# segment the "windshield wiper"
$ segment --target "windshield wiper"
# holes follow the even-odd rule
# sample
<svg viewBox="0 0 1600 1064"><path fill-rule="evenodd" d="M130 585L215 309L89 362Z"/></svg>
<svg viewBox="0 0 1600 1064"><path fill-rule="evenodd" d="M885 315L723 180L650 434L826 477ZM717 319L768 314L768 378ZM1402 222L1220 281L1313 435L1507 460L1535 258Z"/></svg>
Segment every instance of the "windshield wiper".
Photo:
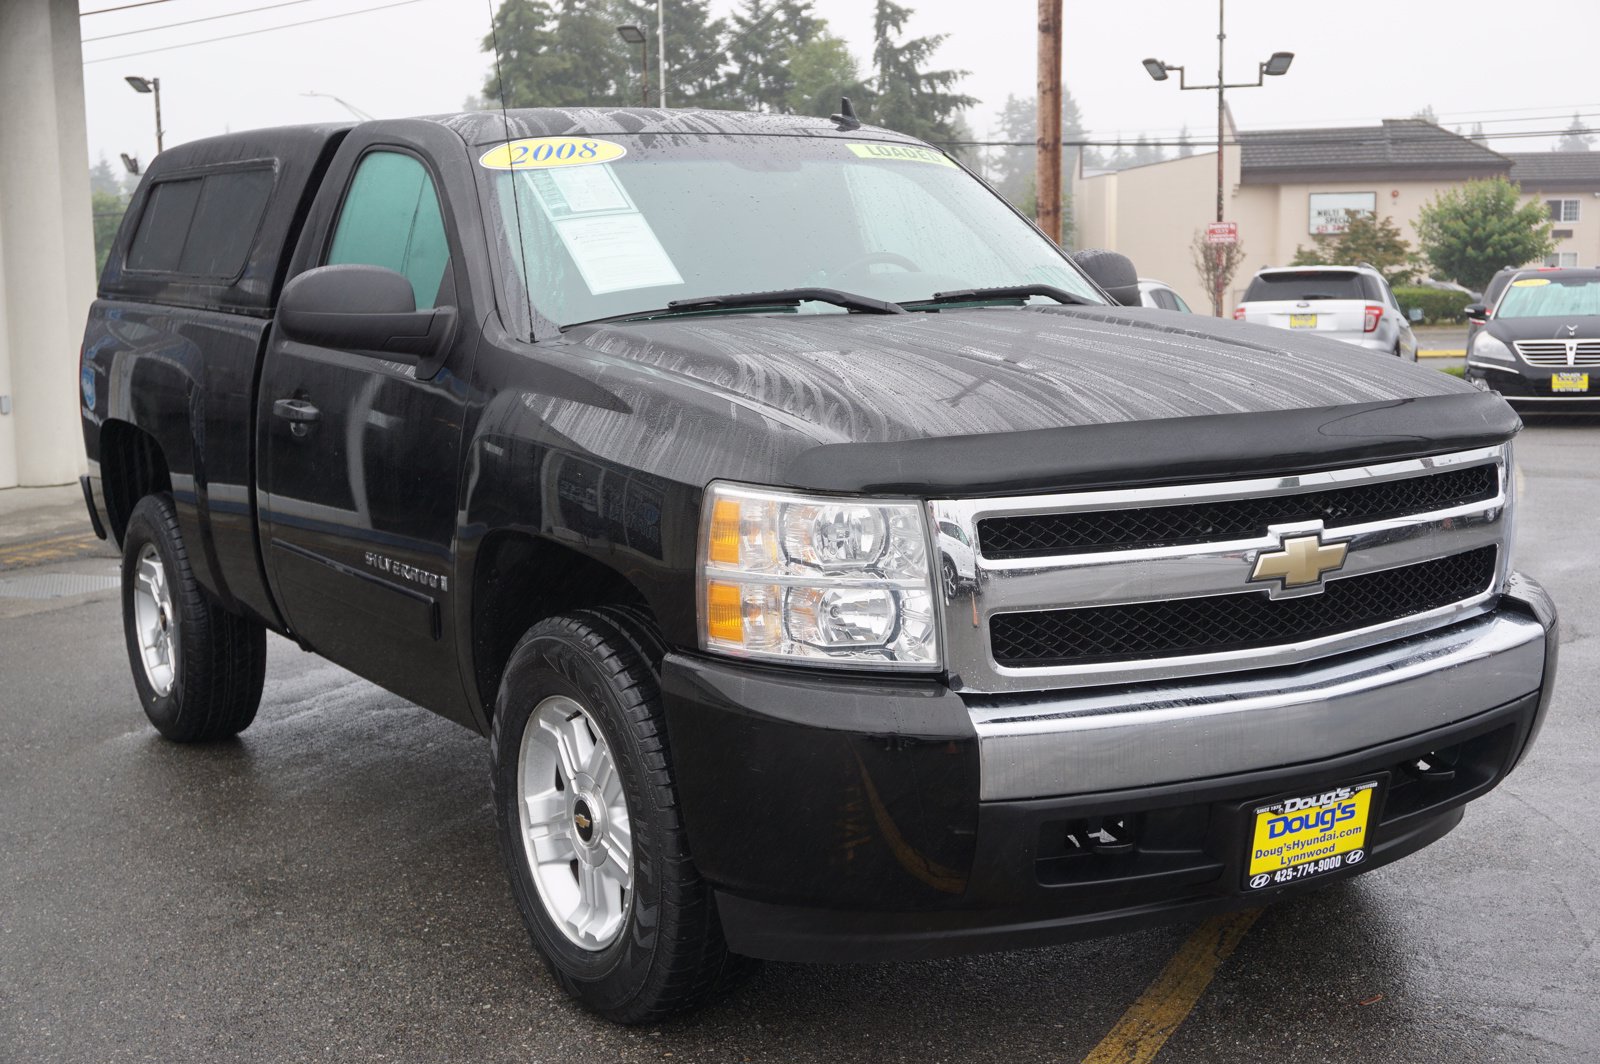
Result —
<svg viewBox="0 0 1600 1064"><path fill-rule="evenodd" d="M951 304L1007 300L1023 300L1033 296L1049 297L1063 304L1099 306L1098 302L1053 286L1041 284L1022 284L959 290L936 293L931 299L905 303L905 308L919 309Z"/></svg>
<svg viewBox="0 0 1600 1064"><path fill-rule="evenodd" d="M798 287L771 291L731 294L670 301L667 305L668 311L675 313L731 308L762 306L795 306L803 302L823 302L856 311L885 314L897 314L907 312L899 304L849 292L829 288L811 287Z"/></svg>

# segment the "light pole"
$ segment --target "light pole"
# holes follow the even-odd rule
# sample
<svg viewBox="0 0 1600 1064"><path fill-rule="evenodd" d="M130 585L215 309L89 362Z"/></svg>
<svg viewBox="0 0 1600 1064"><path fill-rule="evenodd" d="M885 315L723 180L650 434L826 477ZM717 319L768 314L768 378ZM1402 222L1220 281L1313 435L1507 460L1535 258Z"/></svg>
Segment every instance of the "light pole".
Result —
<svg viewBox="0 0 1600 1064"><path fill-rule="evenodd" d="M126 76L124 80L137 92L143 94L154 94L154 99L157 147L158 154L163 150L164 133L161 120L160 89L160 78L147 78L136 76Z"/></svg>
<svg viewBox="0 0 1600 1064"><path fill-rule="evenodd" d="M658 55L659 105L662 109L667 107L667 73L665 53L664 14L664 0L657 0L658 32L657 38L658 46Z"/></svg>
<svg viewBox="0 0 1600 1064"><path fill-rule="evenodd" d="M648 38L644 31L634 24L617 26L617 33L624 43L642 45L642 84L641 105L648 107L649 89L649 71Z"/></svg>
<svg viewBox="0 0 1600 1064"><path fill-rule="evenodd" d="M1219 13L1218 32L1218 67L1216 83L1211 85L1187 85L1185 67L1170 65L1153 58L1143 59L1143 66L1154 81L1168 81L1168 72L1175 70L1180 73L1180 90L1217 91L1217 163L1216 222L1223 222L1225 213L1224 168L1225 118L1225 90L1233 88L1262 87L1265 76L1280 76L1288 72L1295 53L1281 51L1273 53L1267 61L1258 63L1258 80L1253 83L1226 83L1224 66L1225 24L1224 16L1225 0L1218 0ZM1217 291L1214 295L1219 315L1221 304L1221 278L1218 270ZM1223 254L1220 244L1217 253L1219 257Z"/></svg>

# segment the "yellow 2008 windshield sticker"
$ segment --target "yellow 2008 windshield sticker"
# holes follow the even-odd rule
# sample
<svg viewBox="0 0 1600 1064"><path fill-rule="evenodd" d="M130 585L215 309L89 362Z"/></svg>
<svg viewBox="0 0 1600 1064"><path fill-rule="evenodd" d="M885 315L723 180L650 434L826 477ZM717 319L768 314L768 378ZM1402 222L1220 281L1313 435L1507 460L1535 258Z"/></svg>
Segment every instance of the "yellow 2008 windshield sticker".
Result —
<svg viewBox="0 0 1600 1064"><path fill-rule="evenodd" d="M1551 282L1545 278L1525 278L1516 280L1512 282L1512 287L1536 287L1549 285Z"/></svg>
<svg viewBox="0 0 1600 1064"><path fill-rule="evenodd" d="M951 167L956 167L955 163L942 153L932 149L909 145L880 142L852 143L846 145L855 156L868 159L915 161Z"/></svg>
<svg viewBox="0 0 1600 1064"><path fill-rule="evenodd" d="M609 162L623 157L627 151L624 146L610 141L592 138L560 136L513 140L490 149L480 156L479 165L485 168L501 170L519 170L588 165Z"/></svg>

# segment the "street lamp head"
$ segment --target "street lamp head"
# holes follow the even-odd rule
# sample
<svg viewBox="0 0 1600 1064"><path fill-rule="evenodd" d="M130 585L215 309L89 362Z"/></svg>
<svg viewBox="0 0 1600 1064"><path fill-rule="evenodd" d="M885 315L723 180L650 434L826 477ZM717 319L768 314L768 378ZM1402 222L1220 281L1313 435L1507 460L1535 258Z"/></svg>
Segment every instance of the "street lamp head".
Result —
<svg viewBox="0 0 1600 1064"><path fill-rule="evenodd" d="M1152 79L1159 82L1168 79L1168 66L1159 60L1154 58L1148 58L1142 61L1144 67Z"/></svg>
<svg viewBox="0 0 1600 1064"><path fill-rule="evenodd" d="M126 153L121 153L121 160L127 172L132 175L139 175L141 172L140 163L136 156L131 156Z"/></svg>
<svg viewBox="0 0 1600 1064"><path fill-rule="evenodd" d="M630 24L616 27L619 37L628 44L636 45L644 43L646 39L644 32L638 26Z"/></svg>
<svg viewBox="0 0 1600 1064"><path fill-rule="evenodd" d="M1264 74L1270 76L1280 76L1287 73L1294 58L1294 53L1290 52L1279 51L1272 54L1263 66Z"/></svg>
<svg viewBox="0 0 1600 1064"><path fill-rule="evenodd" d="M125 81L137 92L144 94L150 94L153 90L151 82L147 78L136 76L126 76Z"/></svg>

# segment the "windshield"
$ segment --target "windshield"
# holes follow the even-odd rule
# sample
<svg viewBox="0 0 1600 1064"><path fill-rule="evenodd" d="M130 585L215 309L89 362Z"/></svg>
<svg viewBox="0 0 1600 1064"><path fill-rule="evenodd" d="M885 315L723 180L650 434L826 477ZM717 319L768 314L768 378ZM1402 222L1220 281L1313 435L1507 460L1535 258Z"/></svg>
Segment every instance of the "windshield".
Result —
<svg viewBox="0 0 1600 1064"><path fill-rule="evenodd" d="M839 137L608 134L605 138L548 137L477 148L479 169L491 192L491 244L498 249L504 305L529 334L528 303L537 317L560 326L663 308L669 301L803 287L826 288L898 303L928 299L938 292L1023 284L1048 285L1095 303L1105 302L1062 252L1015 214L1003 201L936 151L904 144ZM839 306L806 301L796 309L806 313L845 313Z"/></svg>
<svg viewBox="0 0 1600 1064"><path fill-rule="evenodd" d="M1595 315L1600 315L1600 277L1566 278L1525 277L1515 280L1508 286L1493 316L1497 319Z"/></svg>
<svg viewBox="0 0 1600 1064"><path fill-rule="evenodd" d="M1350 299L1357 300L1367 298L1361 283L1361 275L1348 271L1299 271L1257 275L1251 282L1244 297L1245 302L1292 300L1297 301Z"/></svg>

